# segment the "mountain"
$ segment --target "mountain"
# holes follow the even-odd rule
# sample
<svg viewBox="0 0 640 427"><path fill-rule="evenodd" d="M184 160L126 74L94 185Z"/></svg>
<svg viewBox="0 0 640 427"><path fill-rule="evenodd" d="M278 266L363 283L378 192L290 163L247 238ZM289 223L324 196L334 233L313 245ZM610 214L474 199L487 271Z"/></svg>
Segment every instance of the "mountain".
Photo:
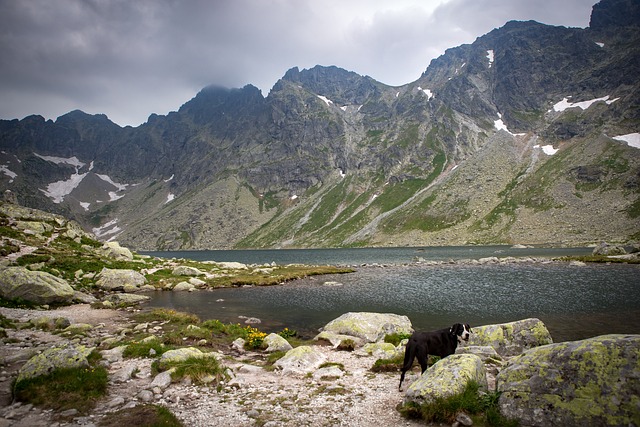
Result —
<svg viewBox="0 0 640 427"><path fill-rule="evenodd" d="M0 190L11 190L21 204L71 217L102 239L115 239L133 249L186 249L408 245L445 245L501 243L578 245L602 240L626 242L640 239L640 71L640 4L635 0L603 0L594 5L589 28L568 28L514 20L466 45L451 48L432 61L417 81L395 88L335 66L288 70L265 98L255 86L232 89L209 86L168 116L152 114L143 126L120 128L105 116L73 111L53 121L38 116L0 121Z"/></svg>

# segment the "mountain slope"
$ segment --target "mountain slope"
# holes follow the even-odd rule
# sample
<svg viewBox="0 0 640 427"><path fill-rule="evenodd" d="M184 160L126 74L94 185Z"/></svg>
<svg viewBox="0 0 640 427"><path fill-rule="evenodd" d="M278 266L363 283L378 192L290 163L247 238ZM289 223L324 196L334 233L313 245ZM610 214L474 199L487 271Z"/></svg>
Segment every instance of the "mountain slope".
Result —
<svg viewBox="0 0 640 427"><path fill-rule="evenodd" d="M589 29L554 27L535 22L509 22L467 45L452 48L433 61L417 81L395 88L337 67L291 68L265 97L252 85L237 90L209 86L168 116L153 115L139 128L120 128L101 115L90 116L76 110L51 122L34 115L23 120L0 121L0 188L14 191L21 203L71 216L105 240L114 238L135 249L196 249L246 247L302 247L492 243L545 243L580 244L599 240L626 241L640 238L640 152L636 141L640 130L640 34L639 3L626 0L604 0L594 6Z"/></svg>

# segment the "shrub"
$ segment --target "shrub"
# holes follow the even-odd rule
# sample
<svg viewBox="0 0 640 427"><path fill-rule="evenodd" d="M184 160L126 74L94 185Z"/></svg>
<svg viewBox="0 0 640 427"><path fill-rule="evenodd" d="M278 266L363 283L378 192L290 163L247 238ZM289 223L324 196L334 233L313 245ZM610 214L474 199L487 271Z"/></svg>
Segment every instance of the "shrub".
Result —
<svg viewBox="0 0 640 427"><path fill-rule="evenodd" d="M155 357L150 355L150 350L153 349L158 356L168 350L160 341L154 339L144 342L135 342L128 344L123 353L123 356L127 358L136 358Z"/></svg>
<svg viewBox="0 0 640 427"><path fill-rule="evenodd" d="M262 347L264 342L264 338L268 335L265 333L260 331L256 328L250 326L246 326L246 336L245 341L246 339L245 347L251 349L258 349Z"/></svg>
<svg viewBox="0 0 640 427"><path fill-rule="evenodd" d="M140 426L167 427L181 427L184 425L165 407L157 405L145 404L147 405L139 405L129 409L122 409L116 412L107 414L104 418L99 421L98 426L103 427Z"/></svg>
<svg viewBox="0 0 640 427"><path fill-rule="evenodd" d="M392 333L394 334L389 334L385 336L384 341L386 343L390 343L394 345L394 346L398 346L402 340L410 338L411 334L401 333Z"/></svg>

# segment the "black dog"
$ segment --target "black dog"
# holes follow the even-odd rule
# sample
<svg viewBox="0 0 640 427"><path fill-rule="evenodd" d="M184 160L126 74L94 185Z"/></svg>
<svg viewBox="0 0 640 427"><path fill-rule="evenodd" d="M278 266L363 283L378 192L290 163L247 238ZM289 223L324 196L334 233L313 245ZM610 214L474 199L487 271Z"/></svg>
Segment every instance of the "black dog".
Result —
<svg viewBox="0 0 640 427"><path fill-rule="evenodd" d="M455 323L452 327L435 331L427 332L414 332L408 341L405 352L404 363L402 368L399 389L400 389L405 376L406 371L410 370L413 364L414 359L416 356L424 374L427 367L428 355L438 356L443 358L454 353L460 340L468 341L471 329L468 324Z"/></svg>

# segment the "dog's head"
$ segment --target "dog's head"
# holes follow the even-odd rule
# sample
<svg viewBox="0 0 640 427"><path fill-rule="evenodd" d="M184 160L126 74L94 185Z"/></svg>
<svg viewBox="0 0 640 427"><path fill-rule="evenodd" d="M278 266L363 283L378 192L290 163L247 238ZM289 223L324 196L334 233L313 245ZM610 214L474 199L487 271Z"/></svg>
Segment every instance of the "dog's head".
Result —
<svg viewBox="0 0 640 427"><path fill-rule="evenodd" d="M456 336L459 342L464 341L468 341L471 331L469 324L465 324L457 323L450 328L450 333Z"/></svg>

